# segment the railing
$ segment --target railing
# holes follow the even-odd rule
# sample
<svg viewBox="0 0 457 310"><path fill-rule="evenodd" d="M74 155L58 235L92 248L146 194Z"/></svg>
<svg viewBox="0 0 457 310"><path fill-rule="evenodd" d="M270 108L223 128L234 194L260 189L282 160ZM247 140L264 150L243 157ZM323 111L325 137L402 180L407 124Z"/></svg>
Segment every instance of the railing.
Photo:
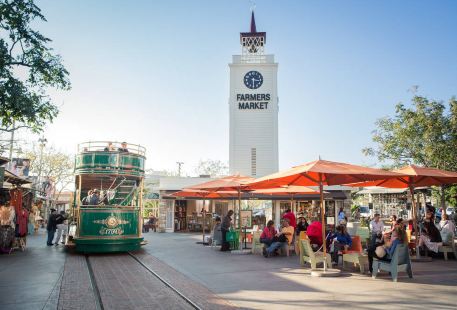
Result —
<svg viewBox="0 0 457 310"><path fill-rule="evenodd" d="M233 55L232 60L234 64L239 63L269 63L273 64L274 62L274 55Z"/></svg>
<svg viewBox="0 0 457 310"><path fill-rule="evenodd" d="M78 144L77 153L93 152L97 152L104 151L113 152L128 153L142 156L144 157L146 153L146 148L140 145L133 144L114 141L88 141L90 142L85 142Z"/></svg>
<svg viewBox="0 0 457 310"><path fill-rule="evenodd" d="M133 172L134 175L140 174L144 174L145 157L141 155L133 153L127 153L111 151L86 151L76 155L75 166L75 171L83 173L106 173L129 174L128 172Z"/></svg>

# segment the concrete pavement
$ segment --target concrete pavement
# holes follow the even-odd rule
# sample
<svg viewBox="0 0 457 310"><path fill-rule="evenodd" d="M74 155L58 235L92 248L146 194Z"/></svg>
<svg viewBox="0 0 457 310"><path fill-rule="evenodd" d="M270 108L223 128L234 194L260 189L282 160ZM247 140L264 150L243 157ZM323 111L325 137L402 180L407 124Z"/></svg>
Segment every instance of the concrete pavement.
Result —
<svg viewBox="0 0 457 310"><path fill-rule="evenodd" d="M37 235L27 237L27 248L25 252L15 251L8 255L0 255L0 307L2 310L13 309L56 309L59 295L60 285L65 259L65 254L63 246L53 247L46 247L45 230L40 230Z"/></svg>
<svg viewBox="0 0 457 310"><path fill-rule="evenodd" d="M166 234L149 233L144 235L150 243L143 249L190 278L200 283L237 306L248 309L296 309L305 306L313 306L325 309L336 308L378 309L407 307L411 309L455 309L457 305L457 262L454 258L447 261L436 259L430 263L413 263L414 278L410 279L402 272L397 283L393 283L387 273L383 273L376 280L367 275L361 275L357 271L347 272L340 278L314 278L310 276L309 269L300 267L297 256L265 258L259 255L235 255L214 250L195 243L201 240L201 235L173 233Z"/></svg>

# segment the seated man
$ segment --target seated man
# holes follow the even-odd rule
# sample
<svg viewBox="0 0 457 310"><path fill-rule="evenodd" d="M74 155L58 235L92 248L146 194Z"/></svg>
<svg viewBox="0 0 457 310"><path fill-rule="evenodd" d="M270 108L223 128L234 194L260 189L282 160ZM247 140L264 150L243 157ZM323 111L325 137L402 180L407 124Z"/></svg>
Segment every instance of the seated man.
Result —
<svg viewBox="0 0 457 310"><path fill-rule="evenodd" d="M110 151L108 152L115 151L115 148L112 142L108 142L107 148L106 146L104 149L104 151Z"/></svg>
<svg viewBox="0 0 457 310"><path fill-rule="evenodd" d="M352 239L348 232L347 231L346 225L339 225L336 230L336 233L330 238L333 239L333 248L334 248L332 257L333 261L337 263L338 261L338 255L340 251L347 250L352 246Z"/></svg>
<svg viewBox="0 0 457 310"><path fill-rule="evenodd" d="M264 255L266 258L270 256L277 250L281 248L284 248L288 243L289 245L293 242L294 229L289 223L289 219L283 219L283 228L281 229L281 233L277 234L273 240L273 241L269 247L268 247L264 253Z"/></svg>
<svg viewBox="0 0 457 310"><path fill-rule="evenodd" d="M129 150L127 148L127 144L126 142L122 142L121 144L121 148L118 148L118 151L121 152L127 152L128 154Z"/></svg>
<svg viewBox="0 0 457 310"><path fill-rule="evenodd" d="M98 189L94 189L91 197L89 203L90 206L98 206L100 202L100 191Z"/></svg>

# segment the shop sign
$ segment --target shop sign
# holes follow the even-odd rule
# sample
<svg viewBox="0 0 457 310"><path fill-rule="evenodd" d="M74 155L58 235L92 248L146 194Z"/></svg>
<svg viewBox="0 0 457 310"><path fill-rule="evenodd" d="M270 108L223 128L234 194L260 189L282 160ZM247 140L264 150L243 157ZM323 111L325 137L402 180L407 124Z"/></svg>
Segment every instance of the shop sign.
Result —
<svg viewBox="0 0 457 310"><path fill-rule="evenodd" d="M242 227L252 228L252 210L243 210L240 212L241 226Z"/></svg>

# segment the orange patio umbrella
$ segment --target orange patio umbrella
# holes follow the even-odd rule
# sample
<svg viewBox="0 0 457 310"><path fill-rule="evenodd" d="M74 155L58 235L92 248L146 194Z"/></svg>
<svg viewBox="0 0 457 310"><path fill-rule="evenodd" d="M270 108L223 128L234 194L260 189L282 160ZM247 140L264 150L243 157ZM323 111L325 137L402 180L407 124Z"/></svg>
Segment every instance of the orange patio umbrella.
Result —
<svg viewBox="0 0 457 310"><path fill-rule="evenodd" d="M423 187L438 186L448 184L457 184L457 172L455 172L413 165L409 165L392 171L404 175L395 178L391 178L380 180L360 183L350 184L348 185L361 187L372 186L391 188L408 188L412 197L413 215L413 222L415 231L416 247L416 257L419 258L418 244L417 213L416 200L414 196L414 189L417 187Z"/></svg>
<svg viewBox="0 0 457 310"><path fill-rule="evenodd" d="M238 219L239 217L238 224L240 230L241 228L241 221L240 217L241 205L241 192L245 191L244 189L244 185L255 180L254 178L248 176L238 175L232 175L228 176L189 187L188 189L193 190L201 190L205 191L214 192L235 191L238 195Z"/></svg>
<svg viewBox="0 0 457 310"><path fill-rule="evenodd" d="M180 191L167 195L167 196L172 197L192 198L211 199L220 199L233 197L237 195L237 191L225 191L213 192L200 190L184 189Z"/></svg>
<svg viewBox="0 0 457 310"><path fill-rule="evenodd" d="M275 188L287 185L310 186L319 186L321 215L322 227L324 258L326 255L325 216L324 199L323 185L338 185L359 182L393 178L403 176L399 173L349 164L322 160L318 160L295 167L288 170L269 175L255 180L247 185L246 189L256 190L255 189ZM324 259L324 271L328 270Z"/></svg>

